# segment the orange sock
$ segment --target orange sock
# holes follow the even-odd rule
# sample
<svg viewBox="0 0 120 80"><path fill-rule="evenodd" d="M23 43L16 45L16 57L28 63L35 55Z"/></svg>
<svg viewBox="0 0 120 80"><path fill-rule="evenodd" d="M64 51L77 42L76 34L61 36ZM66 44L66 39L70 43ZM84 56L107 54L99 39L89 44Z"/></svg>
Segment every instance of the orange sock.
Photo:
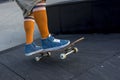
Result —
<svg viewBox="0 0 120 80"><path fill-rule="evenodd" d="M47 18L46 8L45 7L46 3L45 2L41 2L39 3L34 7L33 12L34 17L36 22L38 26L38 28L40 32L42 38L44 39L48 37L49 35L48 25Z"/></svg>
<svg viewBox="0 0 120 80"><path fill-rule="evenodd" d="M24 22L24 28L26 35L26 44L31 44L33 42L34 30L34 20L32 16L27 16L29 17L25 17Z"/></svg>

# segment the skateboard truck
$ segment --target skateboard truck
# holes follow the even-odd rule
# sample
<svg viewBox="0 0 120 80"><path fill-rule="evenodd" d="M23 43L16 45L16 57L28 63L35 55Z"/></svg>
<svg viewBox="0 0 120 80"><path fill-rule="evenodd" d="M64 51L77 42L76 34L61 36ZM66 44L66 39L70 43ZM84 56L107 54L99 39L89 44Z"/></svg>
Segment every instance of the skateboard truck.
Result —
<svg viewBox="0 0 120 80"><path fill-rule="evenodd" d="M69 55L73 53L77 53L78 52L78 48L76 47L73 48L73 49L65 51L67 52L65 53L60 54L60 59L66 59L68 55Z"/></svg>
<svg viewBox="0 0 120 80"><path fill-rule="evenodd" d="M41 55L36 57L35 56L35 61L40 61L43 57L47 57L51 56L51 52L46 52L48 53L41 53Z"/></svg>

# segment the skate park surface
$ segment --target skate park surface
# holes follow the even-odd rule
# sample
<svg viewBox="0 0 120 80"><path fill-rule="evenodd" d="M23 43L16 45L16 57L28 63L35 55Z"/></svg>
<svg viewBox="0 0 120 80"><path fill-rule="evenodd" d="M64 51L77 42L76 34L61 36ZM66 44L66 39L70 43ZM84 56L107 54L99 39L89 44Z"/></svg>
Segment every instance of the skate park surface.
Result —
<svg viewBox="0 0 120 80"><path fill-rule="evenodd" d="M99 34L67 34L53 35L57 38L64 39L69 39L71 42L75 40L80 37L85 37L85 40L82 41L75 46L78 47L79 51L77 54L73 54L69 55L67 59L63 60L62 61L59 57L59 53L55 54L50 57L45 58L39 62L35 62L33 57L26 57L24 54L24 42L25 36L23 28L22 20L23 20L22 16L22 12L20 10L14 2L10 2L12 3L4 3L0 5L0 13L1 17L0 22L0 37L1 35L0 46L0 80L120 80L120 75L119 77L120 71L120 67L119 69L120 63L120 35L119 33ZM36 27L35 32L35 42L40 45L39 41L40 37Z"/></svg>
<svg viewBox="0 0 120 80"><path fill-rule="evenodd" d="M22 44L16 47L0 52L0 79L3 80L39 80L37 79L44 80L88 80L119 80L120 78L119 74L120 72L119 65L120 67L120 34L78 34L74 35L70 34L72 35L53 35L57 38L66 39L73 41L80 37L84 36L86 38L75 46L78 47L79 51L78 53L69 55L66 60L61 60L59 57L59 52L58 54L52 53L54 54L50 57L47 57L38 62L36 62L32 56L30 57L26 57L24 54L24 44ZM37 42L40 46L39 39L36 40L36 41L36 44Z"/></svg>

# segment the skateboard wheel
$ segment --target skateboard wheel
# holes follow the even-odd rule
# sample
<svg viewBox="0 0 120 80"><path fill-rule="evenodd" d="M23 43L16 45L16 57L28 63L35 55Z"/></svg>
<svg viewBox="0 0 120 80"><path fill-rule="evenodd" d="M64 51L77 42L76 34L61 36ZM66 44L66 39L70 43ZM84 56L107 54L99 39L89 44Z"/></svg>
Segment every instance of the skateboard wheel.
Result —
<svg viewBox="0 0 120 80"><path fill-rule="evenodd" d="M47 52L48 57L51 56L51 52Z"/></svg>
<svg viewBox="0 0 120 80"><path fill-rule="evenodd" d="M66 59L66 54L62 53L61 55L60 53L60 58L62 59Z"/></svg>
<svg viewBox="0 0 120 80"><path fill-rule="evenodd" d="M40 61L41 58L39 57L35 57L35 61L38 61L36 62Z"/></svg>
<svg viewBox="0 0 120 80"><path fill-rule="evenodd" d="M78 48L76 47L73 48L75 54L76 53L78 52Z"/></svg>

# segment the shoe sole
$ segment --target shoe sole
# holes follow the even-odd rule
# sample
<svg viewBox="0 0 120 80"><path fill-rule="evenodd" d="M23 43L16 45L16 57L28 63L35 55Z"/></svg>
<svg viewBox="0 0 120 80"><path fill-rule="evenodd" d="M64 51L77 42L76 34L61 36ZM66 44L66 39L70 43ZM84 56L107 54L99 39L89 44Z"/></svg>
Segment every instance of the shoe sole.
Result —
<svg viewBox="0 0 120 80"><path fill-rule="evenodd" d="M40 49L42 50L38 50L30 53L25 54L25 56L30 56L38 53L43 51L43 49Z"/></svg>

